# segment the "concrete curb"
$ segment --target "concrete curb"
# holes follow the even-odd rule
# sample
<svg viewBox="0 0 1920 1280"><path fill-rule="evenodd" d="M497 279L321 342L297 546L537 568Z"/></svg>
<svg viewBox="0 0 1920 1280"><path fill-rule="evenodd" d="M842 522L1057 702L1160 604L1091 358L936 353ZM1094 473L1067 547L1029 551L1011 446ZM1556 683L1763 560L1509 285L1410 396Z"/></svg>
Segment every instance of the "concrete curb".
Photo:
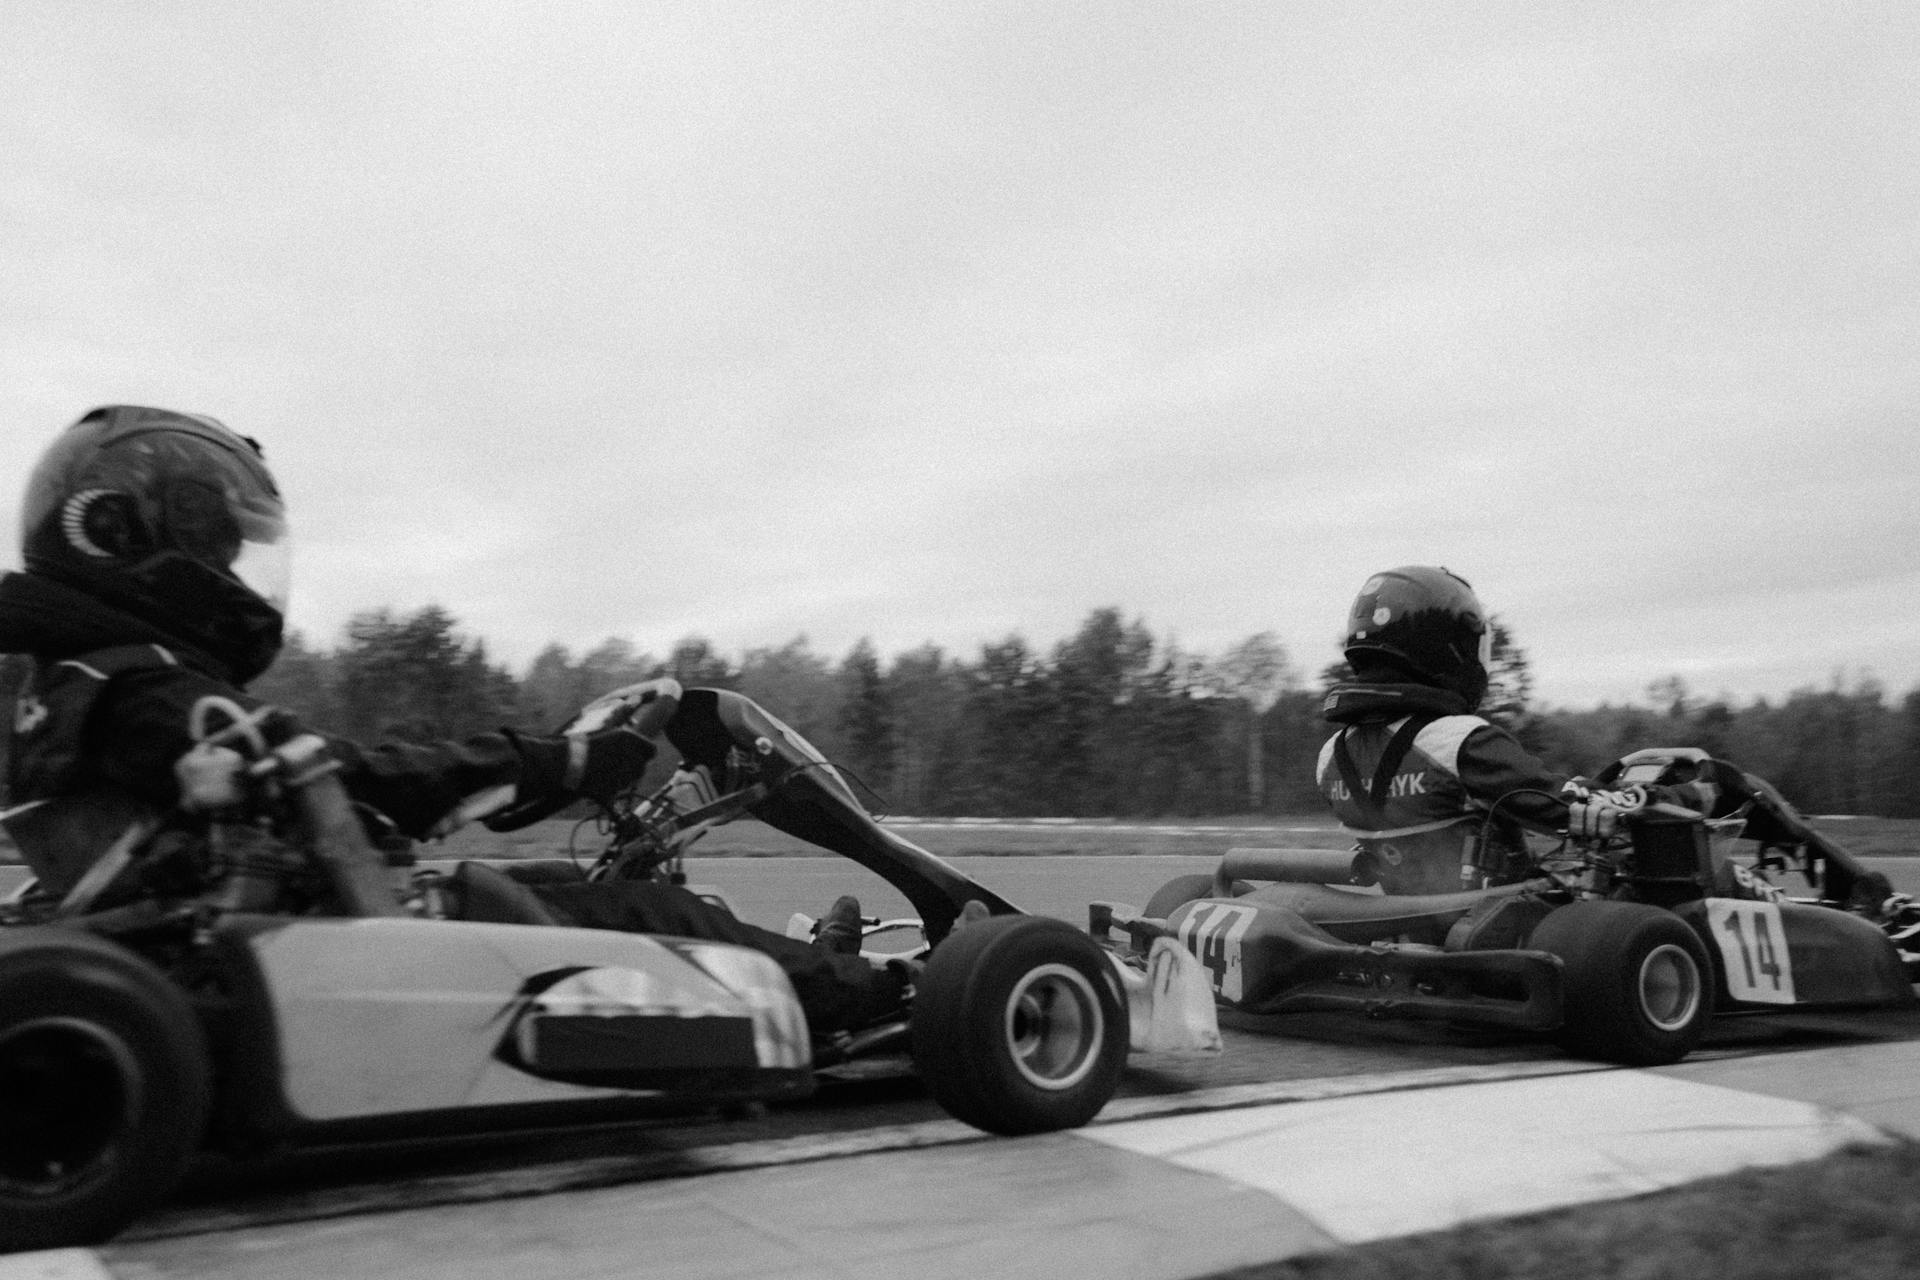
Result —
<svg viewBox="0 0 1920 1280"><path fill-rule="evenodd" d="M589 1275L967 1277L1083 1273L1170 1280L1474 1221L1656 1191L1734 1170L1813 1159L1850 1144L1920 1134L1920 1042L1893 1042L1768 1055L1695 1060L1653 1072L1563 1062L1456 1068L1236 1087L1115 1102L1097 1125L1069 1134L990 1142L951 1122L678 1153L694 1176L628 1182L596 1169L512 1188L440 1188L443 1198L424 1204L407 1183L406 1208L377 1213L378 1197L341 1215L143 1224L139 1235L103 1247L0 1256L0 1280L102 1280L339 1275L547 1280Z"/></svg>

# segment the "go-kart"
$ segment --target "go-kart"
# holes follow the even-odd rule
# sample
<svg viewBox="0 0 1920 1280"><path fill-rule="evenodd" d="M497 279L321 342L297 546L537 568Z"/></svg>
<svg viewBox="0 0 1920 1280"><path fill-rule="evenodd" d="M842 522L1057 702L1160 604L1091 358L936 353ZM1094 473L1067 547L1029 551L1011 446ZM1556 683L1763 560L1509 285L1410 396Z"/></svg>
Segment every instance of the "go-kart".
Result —
<svg viewBox="0 0 1920 1280"><path fill-rule="evenodd" d="M686 885L685 854L693 843L718 826L748 816L874 871L902 894L916 913L911 919L864 919L865 937L911 929L922 936L917 948L867 952L875 963L905 959L917 963L911 1006L866 1028L814 1037L812 1065L822 1071L851 1061L906 1056L938 1102L955 1117L993 1133L1017 1134L1073 1127L1088 1121L1110 1097L1129 1048L1178 1053L1217 1053L1221 1044L1204 976L1183 950L1172 944L1128 958L1109 955L1064 921L1026 915L996 892L873 819L836 768L802 736L751 700L730 690L675 688L677 703L663 734L681 755L681 771L701 771L714 793L691 807L671 783L645 797L618 800L606 814L608 842L589 866L566 859L532 860L507 869L526 884L578 878L590 882L645 878ZM585 708L563 731L583 734L624 721L642 706L655 681L611 693ZM490 825L507 830L542 814L539 808L491 818ZM818 923L798 912L788 922L788 935L807 938ZM969 903L988 917L956 930Z"/></svg>
<svg viewBox="0 0 1920 1280"><path fill-rule="evenodd" d="M1671 1064L1695 1049L1715 1011L1910 1004L1920 975L1920 906L1808 823L1770 784L1696 748L1638 751L1606 767L1594 784L1645 801L1650 788L1705 778L1717 785L1719 798L1707 814L1669 803L1642 803L1611 836L1589 840L1561 838L1512 881L1456 893L1385 895L1364 851L1229 849L1212 875L1187 875L1164 884L1140 910L1114 901L1091 904L1090 931L1107 946L1126 951L1174 938L1202 963L1221 1006L1255 1015L1327 1009L1551 1032L1576 1055L1640 1065ZM1793 867L1802 874L1809 892L1791 897L1770 876ZM1480 826L1477 861L1487 867L1498 804Z"/></svg>
<svg viewBox="0 0 1920 1280"><path fill-rule="evenodd" d="M761 951L709 941L557 926L530 911L520 923L457 918L454 870L391 871L412 859L375 848L368 817L350 801L320 737L269 743L262 717L216 698L195 709L199 747L181 766L184 805L202 816L198 825L139 818L71 890L57 897L29 886L0 906L0 1251L89 1242L108 1237L168 1192L198 1153L593 1121L805 1097L821 1067L884 1052L909 1057L937 1101L958 1118L995 1133L1035 1132L1084 1124L1113 1094L1131 1039L1176 1025L1202 1050L1213 1011L1197 969L1171 946L1147 969L1117 963L1071 924L1023 915L996 893L877 824L817 750L746 697L659 681L618 691L586 707L566 731L581 734L647 711L681 753L722 785L711 802L687 812L662 790L614 803L605 851L576 877L678 876L685 846L715 824L748 815L873 868L905 894L925 922L912 998L898 1015L848 1034L815 1036L784 972ZM1207 1015L1163 1016L1182 973ZM502 825L537 821L547 806L512 806ZM981 901L991 916L952 932L967 902ZM517 883L481 868L477 883Z"/></svg>

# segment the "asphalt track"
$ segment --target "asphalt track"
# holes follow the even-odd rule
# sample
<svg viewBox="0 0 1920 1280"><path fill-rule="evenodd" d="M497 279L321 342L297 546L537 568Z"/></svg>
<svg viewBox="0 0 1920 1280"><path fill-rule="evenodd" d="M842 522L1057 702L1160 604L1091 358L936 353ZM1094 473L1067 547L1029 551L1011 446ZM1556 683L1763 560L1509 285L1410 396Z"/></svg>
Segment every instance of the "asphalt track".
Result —
<svg viewBox="0 0 1920 1280"><path fill-rule="evenodd" d="M1678 1068L1637 1073L1566 1060L1538 1044L1406 1024L1298 1017L1229 1029L1229 1053L1206 1066L1139 1061L1096 1124L1072 1134L993 1140L939 1115L909 1078L831 1084L811 1103L755 1116L321 1153L199 1169L185 1194L103 1248L0 1258L0 1280L233 1280L336 1275L559 1280L563 1277L1053 1277L1076 1272L1167 1280L1485 1217L1649 1191L1737 1168L1804 1160L1887 1132L1916 1134L1911 1081L1920 1078L1920 1012L1841 1018L1800 1015L1722 1021L1705 1048Z"/></svg>
<svg viewBox="0 0 1920 1280"><path fill-rule="evenodd" d="M979 1135L946 1118L902 1064L878 1068L864 1078L828 1080L808 1102L736 1114L413 1143L312 1150L239 1162L204 1161L174 1203L145 1217L123 1238L149 1240L246 1227L690 1176L722 1170L788 1166L828 1158L970 1141ZM1401 1080L1421 1084L1552 1075L1587 1070L1538 1038L1430 1024L1312 1015L1259 1019L1226 1015L1226 1053L1204 1060L1134 1058L1104 1119L1182 1115L1257 1102L1393 1091ZM1720 1019L1692 1061L1720 1061L1920 1039L1920 1009L1834 1014L1789 1014Z"/></svg>
<svg viewBox="0 0 1920 1280"><path fill-rule="evenodd" d="M945 1118L910 1075L883 1067L863 1076L827 1081L809 1103L739 1114L421 1143L315 1150L236 1161L203 1161L174 1202L142 1218L115 1246L131 1261L145 1248L165 1250L266 1229L321 1230L328 1223L361 1223L379 1235L384 1213L515 1201L532 1196L652 1183L667 1189L690 1177L758 1170L775 1178L869 1155L966 1146L980 1136ZM1226 1054L1205 1060L1135 1058L1102 1123L1196 1115L1266 1103L1380 1095L1437 1084L1561 1077L1589 1071L1534 1037L1432 1024L1307 1015L1262 1019L1225 1016ZM1838 1053L1920 1039L1920 1010L1839 1014L1789 1014L1720 1019L1694 1061L1735 1069L1782 1055ZM1075 918L1095 896L1139 900L1170 875L1207 866L1209 859L1136 858L955 859L1028 909ZM860 888L874 912L891 914L883 886L845 883L851 865L830 859L715 859L694 867L696 880L721 886L748 917L770 925L791 904L822 905L844 887ZM1895 858L1882 864L1907 888L1920 881L1920 864ZM51 1278L66 1271L18 1272Z"/></svg>

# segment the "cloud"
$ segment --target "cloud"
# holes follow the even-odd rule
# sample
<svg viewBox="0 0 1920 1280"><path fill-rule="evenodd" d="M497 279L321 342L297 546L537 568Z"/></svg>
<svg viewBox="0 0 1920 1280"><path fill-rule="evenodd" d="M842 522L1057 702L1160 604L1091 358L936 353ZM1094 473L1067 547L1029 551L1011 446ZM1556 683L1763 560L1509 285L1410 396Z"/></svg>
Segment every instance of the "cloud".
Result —
<svg viewBox="0 0 1920 1280"><path fill-rule="evenodd" d="M1309 671L1324 663L1357 583L1388 563L1444 562L1470 576L1528 649L1548 700L1625 699L1676 670L1700 687L1769 695L1867 665L1898 690L1920 682L1911 437L1920 303L1912 221L1920 179L1907 102L1920 20L1892 3L1833 13L1788 3L1579 11L1481 5L752 6L730 10L501 4L17 12L0 82L0 228L13 271L0 310L0 463L17 476L56 429L91 404L126 399L210 412L262 438L295 504L296 624L330 638L355 608L440 604L516 663L552 639L582 648L617 633L657 652L692 630L730 651L805 634L829 654L871 635L885 653L930 640L960 652L1015 629L1046 645L1107 604L1200 649L1275 630Z"/></svg>

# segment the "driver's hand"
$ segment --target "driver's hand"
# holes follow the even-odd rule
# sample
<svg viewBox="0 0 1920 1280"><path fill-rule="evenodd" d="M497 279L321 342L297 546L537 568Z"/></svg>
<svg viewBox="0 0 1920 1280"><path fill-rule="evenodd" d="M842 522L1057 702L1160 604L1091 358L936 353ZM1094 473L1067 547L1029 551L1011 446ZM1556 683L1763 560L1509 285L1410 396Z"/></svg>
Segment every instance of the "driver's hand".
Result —
<svg viewBox="0 0 1920 1280"><path fill-rule="evenodd" d="M705 766L696 765L691 767L681 766L669 779L666 790L666 799L676 814L685 814L713 803L718 796L710 772Z"/></svg>
<svg viewBox="0 0 1920 1280"><path fill-rule="evenodd" d="M1584 839L1602 839L1614 834L1624 816L1645 807L1648 794L1638 785L1618 791L1588 790L1582 788L1583 794L1569 804L1568 829L1570 835Z"/></svg>
<svg viewBox="0 0 1920 1280"><path fill-rule="evenodd" d="M603 803L638 781L655 753L654 745L628 724L579 736L568 735L569 762L563 785L568 790Z"/></svg>

